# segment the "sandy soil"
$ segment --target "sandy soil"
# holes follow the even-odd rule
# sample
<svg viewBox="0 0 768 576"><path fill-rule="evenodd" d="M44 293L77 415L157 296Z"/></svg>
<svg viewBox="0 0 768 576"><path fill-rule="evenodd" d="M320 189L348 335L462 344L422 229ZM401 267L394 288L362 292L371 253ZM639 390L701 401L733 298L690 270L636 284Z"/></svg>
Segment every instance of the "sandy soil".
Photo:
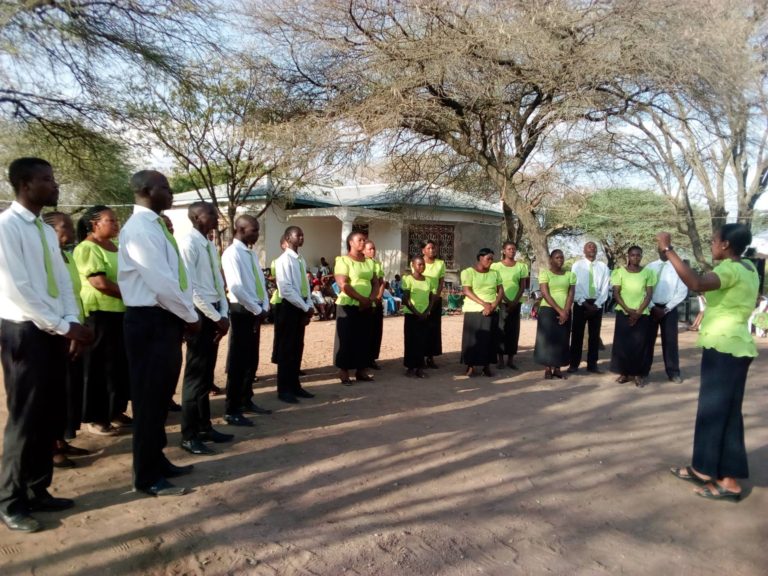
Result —
<svg viewBox="0 0 768 576"><path fill-rule="evenodd" d="M744 410L752 477L746 484L746 501L738 504L707 501L692 494L692 486L670 476L668 466L689 463L698 384L699 353L693 348L694 333L681 333L683 385L666 383L658 354L649 386L644 389L614 383L614 376L577 374L566 381L545 381L532 361L535 321L523 321L521 372L502 371L492 378L465 378L457 365L462 317L447 317L443 326L446 353L428 381L404 379L400 363L402 318L386 318L382 363L376 382L341 387L330 365L334 323L317 321L309 327L305 357L306 387L318 396L295 407L276 401L273 365L263 361L255 401L276 411L273 415L257 417L255 429L234 429L236 440L211 457L194 457L179 449L179 416L169 417L169 456L175 463L195 463L195 472L178 482L194 489L185 497L155 499L131 493L130 437L100 438L82 434L75 443L97 451L94 456L79 459L77 468L56 472L52 492L77 499L77 507L64 513L38 513L47 530L27 536L0 529L0 572L4 574L171 574L344 575L595 574L761 575L768 573L767 529L768 489L768 409L766 341L761 341L762 357L752 366ZM273 329L263 328L261 358L268 359ZM222 398L214 398L213 410L221 430ZM611 342L612 319L605 319L603 340ZM222 362L216 378L223 385Z"/></svg>

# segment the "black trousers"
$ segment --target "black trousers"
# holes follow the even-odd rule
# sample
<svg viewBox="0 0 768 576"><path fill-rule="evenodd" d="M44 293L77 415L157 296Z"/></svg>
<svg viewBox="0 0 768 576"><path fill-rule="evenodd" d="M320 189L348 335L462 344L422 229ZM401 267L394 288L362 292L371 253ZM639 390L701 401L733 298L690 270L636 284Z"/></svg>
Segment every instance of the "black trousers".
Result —
<svg viewBox="0 0 768 576"><path fill-rule="evenodd" d="M63 395L67 362L68 340L58 335L52 335L40 330L31 322L15 322L3 320L0 329L0 359L2 363L8 413L0 463L0 510L7 514L27 513L28 492L35 494L43 492L50 486L53 472L52 458L54 441L57 434L55 413L62 408L57 403Z"/></svg>
<svg viewBox="0 0 768 576"><path fill-rule="evenodd" d="M64 408L60 423L60 427L61 433L58 435L66 439L74 439L82 421L84 378L83 361L81 357L76 359L68 361L66 379L66 397L62 405Z"/></svg>
<svg viewBox="0 0 768 576"><path fill-rule="evenodd" d="M125 412L130 395L129 370L127 365L123 325L125 313L96 311L90 313L86 322L94 331L95 341L83 355L84 369L84 396L82 416L84 422L109 423L112 418Z"/></svg>
<svg viewBox="0 0 768 576"><path fill-rule="evenodd" d="M182 389L181 435L183 440L191 440L197 437L198 433L209 430L211 426L209 392L213 383L218 347L214 341L217 333L217 324L197 310L201 323L201 331L187 338L186 359Z"/></svg>
<svg viewBox="0 0 768 576"><path fill-rule="evenodd" d="M442 310L442 301L435 303L430 313L427 338L427 356L432 357L437 356L442 354L442 341L441 332Z"/></svg>
<svg viewBox="0 0 768 576"><path fill-rule="evenodd" d="M513 306L509 307L505 304L499 306L499 332L498 343L499 341L498 353L513 356L518 353L518 348L520 328L520 316L521 306L519 302Z"/></svg>
<svg viewBox="0 0 768 576"><path fill-rule="evenodd" d="M379 358L383 334L384 305L386 307L386 301L382 301L381 305L377 305L372 311L372 316L370 344L371 347L370 352L371 363Z"/></svg>
<svg viewBox="0 0 768 576"><path fill-rule="evenodd" d="M742 405L747 375L752 357L736 357L709 349L703 349L701 364L701 380L694 436L692 464L695 469L709 476L716 478L728 477L747 478L749 474L744 438L744 430L742 412Z"/></svg>
<svg viewBox="0 0 768 576"><path fill-rule="evenodd" d="M658 321L651 315L649 319L648 339L644 369L646 374L650 372L653 363L653 359L656 342L659 331L661 331L661 338L663 357L667 377L680 376L679 359L678 334L678 313L676 308L666 314Z"/></svg>
<svg viewBox="0 0 768 576"><path fill-rule="evenodd" d="M169 395L175 387L182 355L181 348L184 324L182 320L170 312L158 307L129 307L125 313L124 326L125 342L129 368L133 409L133 458L134 486L138 489L146 489L162 478L168 462L162 452L167 443L165 428Z"/></svg>
<svg viewBox="0 0 768 576"><path fill-rule="evenodd" d="M419 369L425 367L425 359L427 347L427 340L426 338L428 327L429 318L421 319L413 314L407 313L404 319L404 356L403 358L404 366L409 369Z"/></svg>
<svg viewBox="0 0 768 576"><path fill-rule="evenodd" d="M583 349L583 343L585 328L588 330L588 341L587 364L587 369L596 369L597 365L600 339L600 334L602 319L602 307L592 312L582 305L576 304L573 305L572 317L570 351L570 367L576 369L580 364L582 359Z"/></svg>
<svg viewBox="0 0 768 576"><path fill-rule="evenodd" d="M307 313L285 300L277 308L275 324L275 337L277 372L277 394L293 394L301 390L299 375L303 352Z"/></svg>
<svg viewBox="0 0 768 576"><path fill-rule="evenodd" d="M254 315L238 303L230 303L230 321L229 344L227 360L227 374L225 412L229 415L241 414L244 406L250 402L253 395L253 383L259 363L259 353L261 321Z"/></svg>

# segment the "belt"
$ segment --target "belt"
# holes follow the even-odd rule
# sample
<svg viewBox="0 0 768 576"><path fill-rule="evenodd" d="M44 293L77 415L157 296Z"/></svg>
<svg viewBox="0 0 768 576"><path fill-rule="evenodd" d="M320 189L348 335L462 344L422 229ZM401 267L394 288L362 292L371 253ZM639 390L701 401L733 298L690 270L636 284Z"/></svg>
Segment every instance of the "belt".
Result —
<svg viewBox="0 0 768 576"><path fill-rule="evenodd" d="M653 305L657 307L666 308L667 304L668 303L662 303L664 304L658 303L654 303Z"/></svg>

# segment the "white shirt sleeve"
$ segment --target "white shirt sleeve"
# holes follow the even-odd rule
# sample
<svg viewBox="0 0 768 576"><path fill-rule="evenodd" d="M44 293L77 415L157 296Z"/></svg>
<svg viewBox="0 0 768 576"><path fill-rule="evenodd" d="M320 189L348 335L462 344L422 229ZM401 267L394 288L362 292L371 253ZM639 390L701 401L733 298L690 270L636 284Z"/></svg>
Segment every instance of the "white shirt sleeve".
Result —
<svg viewBox="0 0 768 576"><path fill-rule="evenodd" d="M282 299L307 312L313 308L309 295L306 299L302 298L300 290L300 279L298 278L301 274L298 259L289 254L285 251L282 256L278 258L275 264L277 286Z"/></svg>
<svg viewBox="0 0 768 576"><path fill-rule="evenodd" d="M208 254L201 254L201 248L191 235L179 241L178 243L180 254L186 268L192 288L192 296L195 307L203 313L206 317L215 322L219 321L221 317L219 313L206 299L201 296L200 291L196 288L200 281L195 277L201 273L200 266L200 259L203 258L207 266Z"/></svg>
<svg viewBox="0 0 768 576"><path fill-rule="evenodd" d="M242 268L246 266L250 267L252 262L245 262L245 259L252 256L240 250L233 243L224 253L222 257L222 265L229 292L233 295L235 300L250 312L255 315L260 315L263 311L262 307L255 297L255 287L251 290L248 289L247 282L252 282L252 274Z"/></svg>

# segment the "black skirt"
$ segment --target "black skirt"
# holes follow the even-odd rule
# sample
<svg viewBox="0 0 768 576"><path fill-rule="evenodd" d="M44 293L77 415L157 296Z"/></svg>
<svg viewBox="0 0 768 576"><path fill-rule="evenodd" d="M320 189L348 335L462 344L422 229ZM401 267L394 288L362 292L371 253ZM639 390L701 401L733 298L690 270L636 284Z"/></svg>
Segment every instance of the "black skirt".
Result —
<svg viewBox="0 0 768 576"><path fill-rule="evenodd" d="M377 305L372 311L372 317L371 326L372 330L370 340L371 349L370 350L370 357L372 361L379 358L383 334L384 305L386 307L386 301L382 301L381 305Z"/></svg>
<svg viewBox="0 0 768 576"><path fill-rule="evenodd" d="M362 312L358 306L348 305L337 306L336 331L334 346L334 363L336 367L345 370L362 370L368 368L372 361L370 340L372 331L373 315L371 307Z"/></svg>
<svg viewBox="0 0 768 576"><path fill-rule="evenodd" d="M404 323L404 366L409 369L417 369L425 367L425 359L427 348L427 341L426 336L428 332L429 322L429 318L423 320L413 314L405 314Z"/></svg>
<svg viewBox="0 0 768 576"><path fill-rule="evenodd" d="M508 307L502 304L499 308L499 343L498 354L517 355L520 330L520 314L521 306L519 302L508 311Z"/></svg>
<svg viewBox="0 0 768 576"><path fill-rule="evenodd" d="M559 316L553 308L540 306L537 321L537 329L534 353L534 362L545 366L558 367L569 364L570 359L569 346L571 319L563 325L558 323Z"/></svg>
<svg viewBox="0 0 768 576"><path fill-rule="evenodd" d="M622 312L617 310L615 316L615 325L610 366L611 371L622 375L646 377L648 373L647 366L645 359L647 348L649 344L648 332L650 328L650 318L646 315L642 316L634 326L629 326L629 317Z"/></svg>
<svg viewBox="0 0 768 576"><path fill-rule="evenodd" d="M431 357L442 355L441 321L442 315L442 303L435 303L430 313L427 338L427 350L426 355Z"/></svg>
<svg viewBox="0 0 768 576"><path fill-rule="evenodd" d="M498 315L495 311L491 316L485 316L480 312L464 312L463 321L461 364L469 366L485 366L495 362L497 357Z"/></svg>

